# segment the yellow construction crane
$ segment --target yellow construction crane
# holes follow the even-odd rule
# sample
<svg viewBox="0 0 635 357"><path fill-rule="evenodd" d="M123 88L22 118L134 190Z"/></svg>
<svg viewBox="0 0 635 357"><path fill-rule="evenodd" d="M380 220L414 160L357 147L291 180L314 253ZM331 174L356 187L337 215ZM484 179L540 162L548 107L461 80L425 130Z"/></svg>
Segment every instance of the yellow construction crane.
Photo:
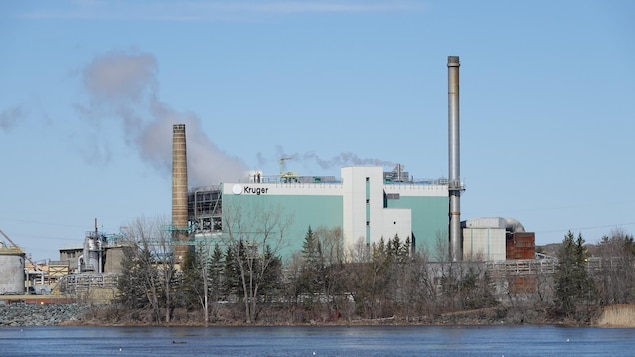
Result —
<svg viewBox="0 0 635 357"><path fill-rule="evenodd" d="M290 160L293 158L291 157L282 157L280 160L280 177L282 182L286 183L293 182L297 182L297 174L289 171L285 172L285 169L284 164L286 160Z"/></svg>
<svg viewBox="0 0 635 357"><path fill-rule="evenodd" d="M282 176L284 174L284 170L285 162L286 160L290 160L293 158L289 157L283 157L281 158L280 159L280 175Z"/></svg>

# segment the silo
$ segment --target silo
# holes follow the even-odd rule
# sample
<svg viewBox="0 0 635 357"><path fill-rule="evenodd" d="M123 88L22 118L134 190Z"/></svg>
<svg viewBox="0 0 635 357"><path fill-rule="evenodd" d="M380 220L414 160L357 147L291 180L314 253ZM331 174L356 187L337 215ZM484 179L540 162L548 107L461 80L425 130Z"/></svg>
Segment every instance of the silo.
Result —
<svg viewBox="0 0 635 357"><path fill-rule="evenodd" d="M0 272L3 272L0 275L0 294L23 294L25 287L25 254L21 249L13 247L6 247L0 244Z"/></svg>

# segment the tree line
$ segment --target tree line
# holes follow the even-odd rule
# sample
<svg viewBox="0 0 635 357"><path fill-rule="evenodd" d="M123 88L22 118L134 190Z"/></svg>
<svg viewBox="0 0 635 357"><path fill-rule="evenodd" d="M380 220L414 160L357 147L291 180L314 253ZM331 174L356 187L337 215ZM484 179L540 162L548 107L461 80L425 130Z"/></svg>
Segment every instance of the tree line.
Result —
<svg viewBox="0 0 635 357"><path fill-rule="evenodd" d="M604 305L635 303L635 244L632 236L622 231L613 231L598 242L595 256L591 257L583 238L570 232L564 238L556 258L555 271L531 276L529 289L518 289L518 276L508 272L494 273L481 262L452 263L445 261L432 261L426 252L413 251L409 237L394 236L369 245L360 240L354 247L345 250L341 228L308 227L303 239L302 249L284 261L280 255L286 240L290 221L273 211L263 211L246 219L239 215L226 222L224 239L208 239L192 243L185 257L173 257L168 233L160 233L143 222L134 225L135 240L125 248L116 304L128 313L130 319L155 323L188 322L207 323L319 323L343 321L395 319L407 322L432 322L468 311L494 311L488 318L511 318L515 321L524 322L564 319L580 323L589 323Z"/></svg>

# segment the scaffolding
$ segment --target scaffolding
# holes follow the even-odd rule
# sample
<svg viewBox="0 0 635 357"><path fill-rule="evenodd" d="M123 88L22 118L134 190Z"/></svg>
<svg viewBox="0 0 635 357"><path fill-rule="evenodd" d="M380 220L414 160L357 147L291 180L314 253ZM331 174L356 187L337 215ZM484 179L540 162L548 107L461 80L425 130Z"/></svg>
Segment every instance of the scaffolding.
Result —
<svg viewBox="0 0 635 357"><path fill-rule="evenodd" d="M117 289L117 281L119 274L109 273L92 274L88 273L82 274L72 274L64 276L60 279L56 288L59 293L69 295L74 295L83 293L92 289L100 288L101 289Z"/></svg>
<svg viewBox="0 0 635 357"><path fill-rule="evenodd" d="M222 192L220 186L214 186L210 187L198 188L188 194L188 215L190 223L190 233L212 233L222 231Z"/></svg>

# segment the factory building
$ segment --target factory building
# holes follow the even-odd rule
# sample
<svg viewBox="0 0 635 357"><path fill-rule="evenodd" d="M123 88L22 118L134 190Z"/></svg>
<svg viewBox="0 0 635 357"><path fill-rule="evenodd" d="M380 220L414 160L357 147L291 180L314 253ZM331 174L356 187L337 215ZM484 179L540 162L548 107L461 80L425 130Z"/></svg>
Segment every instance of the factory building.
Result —
<svg viewBox="0 0 635 357"><path fill-rule="evenodd" d="M479 218L471 219L461 222L462 232L463 259L467 261L498 261L531 259L535 259L535 234L532 232L525 232L524 226L517 220L512 218L494 217Z"/></svg>
<svg viewBox="0 0 635 357"><path fill-rule="evenodd" d="M227 222L228 210L240 209L241 213L279 210L290 217L292 224L287 235L288 242L286 254L300 251L307 228L341 229L345 249L349 249L361 242L368 246L397 236L403 240L410 239L413 250L428 253L429 258L446 259L456 262L466 259L473 261L517 259L531 259L534 246L533 234L524 234L524 229L508 230L510 221L486 220L461 221L460 198L465 189L460 175L459 56L448 56L448 179L432 180L415 180L398 164L392 172L383 172L383 167L342 167L340 179L319 177L299 177L293 173L282 171L285 158L281 158L281 171L279 176L267 177L260 172L252 172L246 182L226 182L216 187L200 188L187 192L185 128L182 124L174 125L173 168L173 241L183 241L184 236L178 234L186 229L196 237L216 237L221 244L227 237L222 225ZM187 194L187 228L185 226L183 201ZM183 251L183 246L176 251Z"/></svg>
<svg viewBox="0 0 635 357"><path fill-rule="evenodd" d="M434 249L437 237L447 237L448 203L448 180L418 180L409 178L402 165L397 165L393 172L384 172L382 167L362 166L345 167L341 169L341 178L325 177L302 177L289 173L272 176L264 176L259 172L253 172L245 182L228 182L216 187L195 189L189 192L188 207L189 219L195 236L216 235L222 243L223 225L226 220L227 211L239 208L242 213L248 215L256 211L279 211L280 215L290 219L284 255L300 251L308 228L341 229L345 249L349 249L359 243L369 245L398 236L402 241L409 239L412 243L413 248L430 252Z"/></svg>
<svg viewBox="0 0 635 357"><path fill-rule="evenodd" d="M282 170L285 158L281 159L280 175L266 176L255 170L243 181L222 183L218 186L197 188L188 191L185 125L176 123L173 128L173 195L172 228L176 254L181 261L188 244L184 239L215 238L221 244L228 238L227 225L231 212L238 210L244 215L257 217L256 212L278 212L292 222L286 234L287 241L285 256L301 250L308 227L341 230L345 251L359 244L368 246L397 236L403 240L409 239L413 250L429 253L427 257L458 262L463 260L478 261L503 261L507 259L531 259L535 245L533 233L525 233L520 224L509 229L511 220L501 218L461 221L460 197L465 189L460 173L459 56L448 56L448 179L418 180L413 178L398 164L392 172L384 172L383 167L355 166L341 168L341 178L325 177L303 177ZM184 204L187 200L187 220Z"/></svg>

